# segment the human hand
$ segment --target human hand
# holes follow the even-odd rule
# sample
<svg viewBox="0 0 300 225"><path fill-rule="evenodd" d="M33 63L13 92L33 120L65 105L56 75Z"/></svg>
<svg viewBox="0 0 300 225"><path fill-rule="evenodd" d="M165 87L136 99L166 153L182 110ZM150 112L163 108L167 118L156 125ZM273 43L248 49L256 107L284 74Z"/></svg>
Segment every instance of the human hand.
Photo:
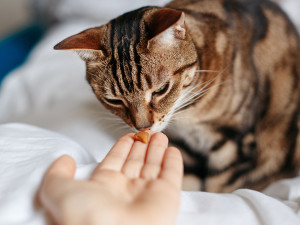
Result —
<svg viewBox="0 0 300 225"><path fill-rule="evenodd" d="M45 174L39 193L39 198L41 203L52 218L57 224L66 225L91 225L95 224L112 225L116 224L129 225L170 225L174 223L178 211L180 191L183 173L183 164L181 154L177 149L172 147L168 148L168 139L164 134L160 133L150 135L150 140L148 144L144 144L138 141L134 141L133 134L127 134L119 139L104 159L97 167L91 176L88 180L74 180L74 176L76 169L75 161L70 156L63 156L54 162Z"/></svg>

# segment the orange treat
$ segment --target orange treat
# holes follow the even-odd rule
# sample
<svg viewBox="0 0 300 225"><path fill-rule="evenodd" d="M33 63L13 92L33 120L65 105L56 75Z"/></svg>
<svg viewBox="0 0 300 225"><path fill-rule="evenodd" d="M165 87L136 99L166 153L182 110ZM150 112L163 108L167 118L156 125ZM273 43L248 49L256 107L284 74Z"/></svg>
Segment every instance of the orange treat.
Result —
<svg viewBox="0 0 300 225"><path fill-rule="evenodd" d="M134 136L134 139L142 142L143 143L147 144L148 143L149 135L147 132L138 132L140 133L136 133Z"/></svg>

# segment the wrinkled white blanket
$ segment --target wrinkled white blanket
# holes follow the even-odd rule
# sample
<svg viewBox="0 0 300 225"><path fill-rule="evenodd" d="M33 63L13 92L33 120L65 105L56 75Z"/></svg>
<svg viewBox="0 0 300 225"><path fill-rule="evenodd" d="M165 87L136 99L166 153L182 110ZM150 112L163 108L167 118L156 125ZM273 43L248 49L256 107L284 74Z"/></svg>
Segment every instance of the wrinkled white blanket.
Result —
<svg viewBox="0 0 300 225"><path fill-rule="evenodd" d="M75 158L78 167L76 177L82 179L88 176L96 165L94 158L88 152L88 151L77 143L64 136L44 129L22 124L5 124L0 126L0 144L1 148L0 155L0 225L41 225L46 224L42 210L34 208L34 198L42 176L50 163L61 155L68 154ZM300 177L292 179L280 181L272 185L263 193L244 189L238 190L230 194L219 194L196 192L181 192L181 207L177 222L178 225L188 224L193 225L203 224L246 225L262 224L295 225L300 223ZM106 151L102 147L102 143L99 143L103 151Z"/></svg>
<svg viewBox="0 0 300 225"><path fill-rule="evenodd" d="M0 89L0 225L41 225L46 224L42 210L34 208L34 197L44 172L53 160L64 154L68 154L74 157L78 165L76 178L86 178L98 162L102 159L118 137L127 131L119 119L110 115L95 98L87 83L84 79L85 69L84 64L74 52L56 52L51 49L57 42L70 35L89 27L103 23L110 18L106 18L96 23L72 18L50 30L46 36L34 50L26 63L7 77ZM177 224L202 224L245 225L264 224L293 225L300 224L300 177L275 182L262 193L244 189L236 191L230 194L217 194L197 192L181 192L181 207L178 217ZM142 5L133 0L132 8ZM79 6L81 1L73 0ZM113 13L121 13L120 8ZM111 12L111 17L116 16ZM61 10L66 10L66 6Z"/></svg>

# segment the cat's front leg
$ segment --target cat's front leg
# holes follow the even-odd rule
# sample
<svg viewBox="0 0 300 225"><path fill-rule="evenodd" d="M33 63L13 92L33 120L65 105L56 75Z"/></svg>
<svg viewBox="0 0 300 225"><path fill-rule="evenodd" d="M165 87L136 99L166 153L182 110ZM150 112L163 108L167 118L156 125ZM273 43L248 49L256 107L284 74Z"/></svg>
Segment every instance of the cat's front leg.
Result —
<svg viewBox="0 0 300 225"><path fill-rule="evenodd" d="M205 189L205 186L203 181L200 177L201 170L202 171L206 171L206 158L201 155L197 153L194 153L198 156L196 156L192 153L193 152L186 150L190 148L183 142L176 140L178 141L172 141L172 139L170 145L176 147L181 151L184 163L184 174L182 186L182 190L187 191L200 191ZM202 166L200 165L204 166L202 168L198 168ZM199 162L199 158L201 162Z"/></svg>
<svg viewBox="0 0 300 225"><path fill-rule="evenodd" d="M236 189L244 186L245 182L244 176L250 171L255 168L256 157L257 151L256 147L255 137L252 131L254 129L246 129L242 131L239 131L232 128L226 128L218 130L215 135L210 134L216 137L215 142L212 146L209 151L203 151L191 149L189 145L182 141L178 141L172 142L182 150L185 166L185 175L183 187L186 190L197 190L213 192L230 192Z"/></svg>
<svg viewBox="0 0 300 225"><path fill-rule="evenodd" d="M200 177L191 172L192 171L193 171L194 166L198 164L197 163L194 158L193 158L187 154L184 150L179 148L181 151L183 157L184 165L184 174L182 186L182 190L187 191L198 191L203 190L204 186L202 181Z"/></svg>
<svg viewBox="0 0 300 225"><path fill-rule="evenodd" d="M257 190L261 190L265 188L271 183L277 180L289 177L296 176L300 166L297 159L300 155L298 138L297 119L296 115L294 119L290 120L287 118L268 127L264 124L257 127L255 132L243 133L228 141L233 144L226 150L226 146L228 142L217 150L219 157L213 155L217 151L211 151L209 155L209 173L205 180L205 187L206 191L215 192L230 192L238 188L248 188ZM233 161L217 173L216 166L221 165L226 162L225 156L226 151L228 158L231 152L232 157L236 156L236 161ZM216 163L210 163L214 161Z"/></svg>

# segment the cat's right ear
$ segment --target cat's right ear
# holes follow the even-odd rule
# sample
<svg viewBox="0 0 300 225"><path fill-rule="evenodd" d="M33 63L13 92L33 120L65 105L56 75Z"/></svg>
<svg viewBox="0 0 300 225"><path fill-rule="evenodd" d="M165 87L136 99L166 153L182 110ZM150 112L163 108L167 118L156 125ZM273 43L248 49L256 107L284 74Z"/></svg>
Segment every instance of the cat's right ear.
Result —
<svg viewBox="0 0 300 225"><path fill-rule="evenodd" d="M184 40L186 36L185 19L185 14L181 11L175 10L173 9L163 8L154 13L151 18L149 24L150 39L148 42L148 50L153 46L158 46L169 47L175 44L180 40Z"/></svg>
<svg viewBox="0 0 300 225"><path fill-rule="evenodd" d="M54 47L55 50L72 50L76 51L83 60L91 60L99 58L104 56L103 52L101 49L100 45L104 27L94 27L96 28L91 28L83 31L75 35L69 37L65 39L56 45Z"/></svg>

